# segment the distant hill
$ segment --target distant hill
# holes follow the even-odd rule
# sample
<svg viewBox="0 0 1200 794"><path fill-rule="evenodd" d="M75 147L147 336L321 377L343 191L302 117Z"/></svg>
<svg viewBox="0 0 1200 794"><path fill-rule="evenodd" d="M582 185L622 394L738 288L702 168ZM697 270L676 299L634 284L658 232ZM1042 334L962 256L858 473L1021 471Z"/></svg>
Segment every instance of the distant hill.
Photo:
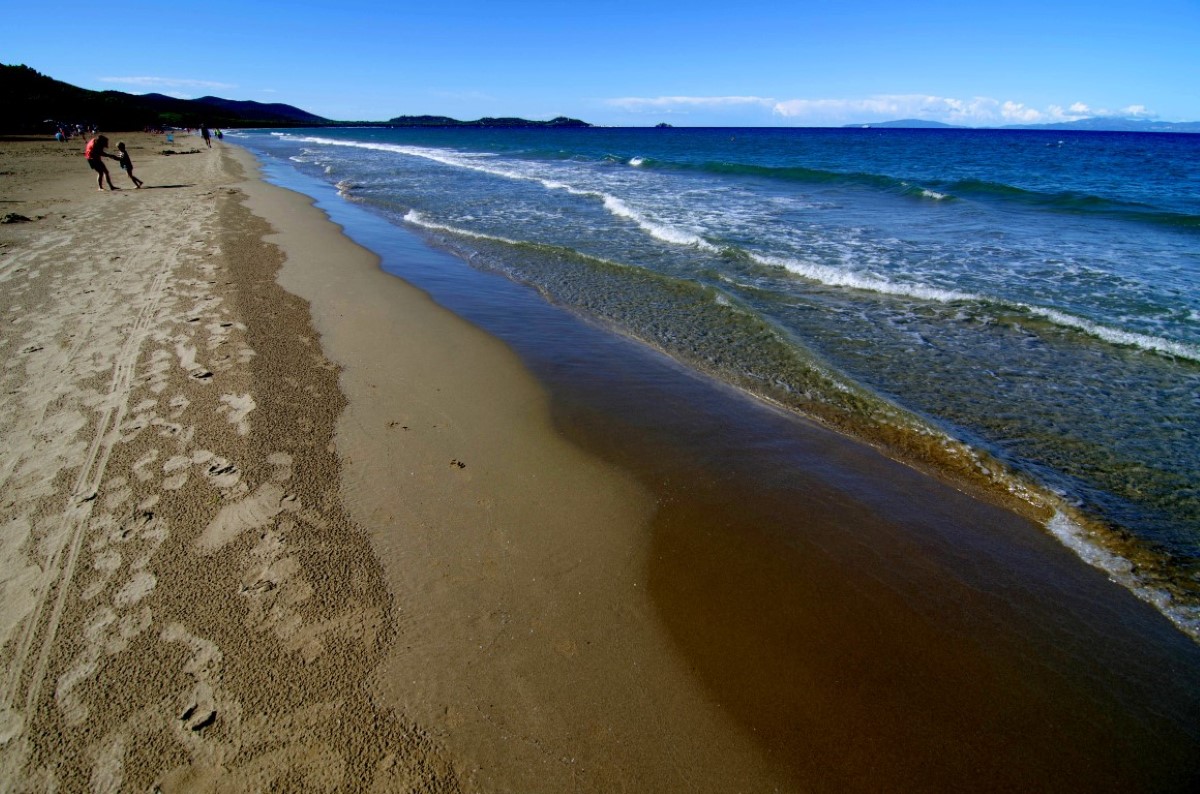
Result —
<svg viewBox="0 0 1200 794"><path fill-rule="evenodd" d="M974 128L916 119L906 119L892 121L842 125L847 128L967 129L1005 129L1079 131L1161 132L1200 133L1200 122L1164 122L1133 119L1109 118L1085 118L1071 122Z"/></svg>
<svg viewBox="0 0 1200 794"><path fill-rule="evenodd" d="M557 117L549 121L535 121L518 118L483 118L472 121L464 121L442 116L420 115L422 116L398 116L385 122L388 126L405 127L485 127L489 128L542 127L584 128L593 126L586 122L565 117Z"/></svg>
<svg viewBox="0 0 1200 794"><path fill-rule="evenodd" d="M179 99L159 94L135 95L117 91L92 91L50 78L26 66L0 65L0 132L48 132L47 120L95 125L106 130L139 129L149 126L198 126L202 122L218 128L328 125L328 120L288 105L236 101L210 97L194 100Z"/></svg>
<svg viewBox="0 0 1200 794"><path fill-rule="evenodd" d="M261 103L253 101L241 101L225 99L212 96L205 96L192 101L196 103L213 107L226 114L230 114L240 118L291 124L317 125L328 124L329 120L290 105L279 103Z"/></svg>
<svg viewBox="0 0 1200 794"><path fill-rule="evenodd" d="M1100 131L1200 133L1200 122L1167 122L1114 118L1089 118L1070 122L1033 125L1009 125L1004 129L1012 129Z"/></svg>
<svg viewBox="0 0 1200 794"><path fill-rule="evenodd" d="M961 128L956 125L952 125L940 122L934 121L915 119L904 119L892 121L842 125L847 128L899 128L918 129L941 128L949 129L954 128Z"/></svg>
<svg viewBox="0 0 1200 794"><path fill-rule="evenodd" d="M483 118L472 121L462 121L442 116L400 116L387 121L332 121L287 104L232 100L211 96L186 100L155 93L135 95L117 91L92 91L50 78L24 65L14 66L0 64L0 132L53 132L50 121L94 125L105 130L130 130L153 126L196 127L203 123L215 128L365 125L416 127L541 128L585 128L593 125L576 119L560 117L547 121L536 121L519 118Z"/></svg>

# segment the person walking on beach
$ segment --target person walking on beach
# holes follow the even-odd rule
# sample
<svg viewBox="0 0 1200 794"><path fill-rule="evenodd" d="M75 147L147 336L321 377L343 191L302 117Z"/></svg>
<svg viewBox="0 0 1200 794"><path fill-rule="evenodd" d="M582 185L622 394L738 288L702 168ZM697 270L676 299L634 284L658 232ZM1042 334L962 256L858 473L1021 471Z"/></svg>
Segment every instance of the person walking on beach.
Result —
<svg viewBox="0 0 1200 794"><path fill-rule="evenodd" d="M104 156L118 161L122 158L104 151L109 142L106 136L98 135L86 143L85 150L85 157L90 168L97 173L98 190L103 191L103 185L106 180L110 190L118 190L113 184L109 173L103 161Z"/></svg>
<svg viewBox="0 0 1200 794"><path fill-rule="evenodd" d="M200 129L202 137L208 148L211 148L211 139L210 132L205 123L201 123Z"/></svg>
<svg viewBox="0 0 1200 794"><path fill-rule="evenodd" d="M144 183L133 174L133 166L131 159L124 142L119 142L116 147L120 153L119 159L120 167L124 170L135 185L135 188L140 188Z"/></svg>

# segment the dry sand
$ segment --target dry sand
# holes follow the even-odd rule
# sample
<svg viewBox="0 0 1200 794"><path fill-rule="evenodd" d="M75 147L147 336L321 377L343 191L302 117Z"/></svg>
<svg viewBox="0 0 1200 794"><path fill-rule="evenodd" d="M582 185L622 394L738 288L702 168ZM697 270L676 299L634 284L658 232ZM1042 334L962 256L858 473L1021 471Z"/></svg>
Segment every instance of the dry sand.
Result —
<svg viewBox="0 0 1200 794"><path fill-rule="evenodd" d="M282 254L261 240L268 227L241 207L241 167L217 150L166 157L162 149L192 150L198 138L168 146L160 136L124 135L145 190L136 190L113 162L117 192L98 192L79 152L82 143L2 142L3 209L32 219L0 227L3 387L0 403L0 588L3 685L0 718L0 787L7 791L166 791L354 788L456 790L454 771L424 733L372 702L368 681L396 631L392 607L368 540L342 509L332 427L343 407L335 368L322 354L304 304L274 283Z"/></svg>

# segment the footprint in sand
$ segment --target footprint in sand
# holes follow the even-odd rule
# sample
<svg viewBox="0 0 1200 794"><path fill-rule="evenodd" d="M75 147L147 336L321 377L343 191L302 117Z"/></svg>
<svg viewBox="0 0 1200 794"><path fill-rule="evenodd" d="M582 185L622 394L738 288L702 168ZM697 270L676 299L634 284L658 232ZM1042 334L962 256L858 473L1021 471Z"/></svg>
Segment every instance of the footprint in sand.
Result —
<svg viewBox="0 0 1200 794"><path fill-rule="evenodd" d="M196 540L193 545L203 555L214 554L246 531L264 526L282 512L299 509L299 501L295 496L286 494L282 486L274 481L262 485L248 497L238 502L224 506Z"/></svg>
<svg viewBox="0 0 1200 794"><path fill-rule="evenodd" d="M219 414L224 414L229 422L235 426L239 435L246 436L250 433L249 415L257 406L251 395L224 394L220 396L221 404L216 410Z"/></svg>

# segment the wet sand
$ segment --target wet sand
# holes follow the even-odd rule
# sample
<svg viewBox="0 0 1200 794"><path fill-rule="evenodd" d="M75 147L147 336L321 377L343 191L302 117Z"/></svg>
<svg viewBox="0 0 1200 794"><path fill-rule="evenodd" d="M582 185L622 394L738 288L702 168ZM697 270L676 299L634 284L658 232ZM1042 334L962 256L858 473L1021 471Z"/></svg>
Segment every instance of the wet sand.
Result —
<svg viewBox="0 0 1200 794"><path fill-rule="evenodd" d="M417 278L463 264L353 214L333 218L474 326L384 270L302 196L264 184L247 154L231 146L166 157L161 137L125 136L147 190L100 194L74 146L0 140L5 183L0 208L34 220L0 227L0 351L0 491L3 701L0 716L0 786L7 790L329 790L364 791L1185 790L1200 778L1200 651L1155 612L1081 563L1035 526L813 426L684 372L657 354L525 299L516 284L495 288L501 305L479 308L467 290Z"/></svg>

